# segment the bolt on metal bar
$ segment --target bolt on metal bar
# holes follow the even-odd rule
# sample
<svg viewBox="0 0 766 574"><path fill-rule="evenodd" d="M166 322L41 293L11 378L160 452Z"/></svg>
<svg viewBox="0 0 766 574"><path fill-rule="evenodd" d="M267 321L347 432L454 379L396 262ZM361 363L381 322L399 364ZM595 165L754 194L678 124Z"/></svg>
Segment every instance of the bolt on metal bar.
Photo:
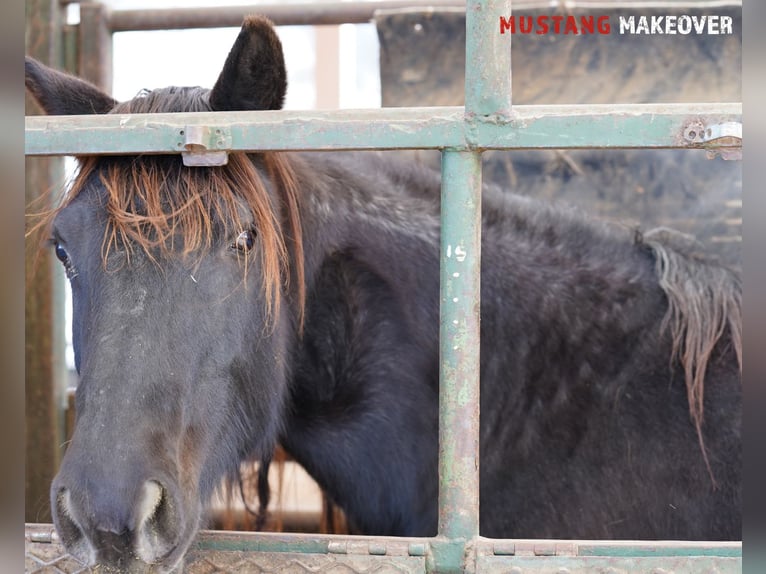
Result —
<svg viewBox="0 0 766 574"><path fill-rule="evenodd" d="M479 320L480 297L479 286L481 251L480 231L481 223L481 156L479 152L445 150L442 156L440 303L439 490L439 535L448 539L471 540L479 534L479 370L480 329Z"/></svg>
<svg viewBox="0 0 766 574"><path fill-rule="evenodd" d="M467 116L505 117L511 114L511 34L499 34L499 17L509 17L511 12L511 2L504 0L474 0L466 2L466 59L465 82L465 110Z"/></svg>

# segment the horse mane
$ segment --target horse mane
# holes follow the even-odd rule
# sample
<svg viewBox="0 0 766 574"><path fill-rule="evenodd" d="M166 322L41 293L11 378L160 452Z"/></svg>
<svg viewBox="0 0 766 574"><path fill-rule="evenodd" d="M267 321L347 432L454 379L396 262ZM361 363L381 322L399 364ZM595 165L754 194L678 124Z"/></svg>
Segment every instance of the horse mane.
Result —
<svg viewBox="0 0 766 574"><path fill-rule="evenodd" d="M271 195L254 162L256 158L242 152L229 153L228 164L220 166L186 167L178 155L147 155L105 158L96 156L80 157L77 175L62 203L45 217L48 223L85 188L86 181L96 171L106 190L105 205L108 221L102 244L102 255L105 264L110 251L120 246L124 248L128 256L134 247L141 248L153 261L179 253L185 258L193 254L200 256L210 249L216 235L233 238L243 231L251 229L257 233L264 297L268 314L273 320L279 313L282 292L294 282L298 304L298 324L302 326L305 300L305 288L302 236L296 176L290 162L281 154L272 152L259 155L276 191L275 198ZM142 92L134 99L117 104L110 113L124 114L141 113L161 113L210 110L205 88L170 88ZM243 203L249 209L252 221L241 212ZM245 256L245 270L249 260Z"/></svg>
<svg viewBox="0 0 766 574"><path fill-rule="evenodd" d="M715 487L716 482L712 472L703 437L705 375L713 352L728 330L730 343L737 358L740 373L742 368L742 286L740 277L723 266L712 264L710 260L702 255L699 244L690 236L665 228L658 228L645 234L641 241L655 254L655 266L660 286L667 297L668 309L661 326L662 332L669 328L672 338L671 362L677 361L682 364L690 412L708 471Z"/></svg>

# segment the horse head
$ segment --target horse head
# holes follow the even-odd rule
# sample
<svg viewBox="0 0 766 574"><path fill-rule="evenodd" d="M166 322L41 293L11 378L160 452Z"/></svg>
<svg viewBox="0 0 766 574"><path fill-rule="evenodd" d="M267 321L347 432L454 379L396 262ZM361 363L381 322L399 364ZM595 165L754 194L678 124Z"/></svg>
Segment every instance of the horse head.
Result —
<svg viewBox="0 0 766 574"><path fill-rule="evenodd" d="M173 571L179 564L201 524L203 507L223 477L235 477L242 458L268 456L276 440L286 393L286 337L297 320L281 302L290 272L286 257L295 246L285 236L300 237L299 230L283 231L285 219L296 225L296 214L285 217L285 206L295 205L278 178L281 163L273 157L232 154L226 166L185 168L179 155L80 158L80 170L63 203L46 222L52 247L64 267L72 288L75 361L80 378L76 393L76 426L50 493L54 520L65 547L83 562L133 570ZM281 109L286 89L286 74L280 42L269 21L252 16L245 23L213 88L169 88L142 93L131 101L119 102L90 84L27 59L25 84L47 114L68 114L254 110Z"/></svg>

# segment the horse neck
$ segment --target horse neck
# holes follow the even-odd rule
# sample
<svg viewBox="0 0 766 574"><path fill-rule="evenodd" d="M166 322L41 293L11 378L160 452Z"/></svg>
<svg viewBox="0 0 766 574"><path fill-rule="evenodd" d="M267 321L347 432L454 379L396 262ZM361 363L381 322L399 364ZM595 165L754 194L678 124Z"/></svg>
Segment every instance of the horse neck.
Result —
<svg viewBox="0 0 766 574"><path fill-rule="evenodd" d="M301 174L301 216L303 231L306 283L311 286L312 279L328 256L341 252L351 253L383 275L391 277L397 282L406 281L406 276L412 275L414 261L434 260L438 263L439 225L438 202L439 184L438 179L428 178L428 172L415 170L403 176L397 169L401 167L375 154L306 154L302 157Z"/></svg>
<svg viewBox="0 0 766 574"><path fill-rule="evenodd" d="M353 523L367 532L385 532L405 535L428 530L435 521L435 497L436 409L438 308L438 207L399 188L394 194L392 177L381 165L371 166L368 158L308 156L299 177L301 184L301 206L307 299L303 334L297 337L292 352L291 406L281 439L283 445L346 511ZM417 461L402 460L401 452L420 454ZM390 502L382 507L360 503L367 500ZM342 458L335 456L340 439L344 445ZM370 449L368 445L381 443L381 437L387 437L380 449ZM397 478L385 481L375 479L388 474ZM375 179L364 174L375 167Z"/></svg>

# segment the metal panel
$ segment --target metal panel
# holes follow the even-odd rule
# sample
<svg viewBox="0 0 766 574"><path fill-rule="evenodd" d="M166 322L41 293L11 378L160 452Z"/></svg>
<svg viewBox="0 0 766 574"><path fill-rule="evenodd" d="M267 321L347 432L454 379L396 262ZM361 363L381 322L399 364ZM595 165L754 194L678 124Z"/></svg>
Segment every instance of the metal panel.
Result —
<svg viewBox="0 0 766 574"><path fill-rule="evenodd" d="M512 45L513 63L512 85L513 105L546 104L550 105L579 104L723 102L741 101L742 33L741 3L725 1L715 4L696 2L655 2L651 8L646 3L611 1L595 7L592 2L567 1L566 6L549 1L533 10L523 8L526 3L512 2L515 19L557 15L577 18L608 16L613 27L610 34L499 34L497 29L490 31L496 42L503 38ZM376 12L375 22L380 40L380 65L382 100L384 106L444 106L464 104L466 61L471 62L469 73L476 67L476 57L466 58L466 15L464 10L453 8L433 12L426 9ZM724 35L690 34L617 34L618 19L683 14L700 17L710 13L731 18L733 33Z"/></svg>

